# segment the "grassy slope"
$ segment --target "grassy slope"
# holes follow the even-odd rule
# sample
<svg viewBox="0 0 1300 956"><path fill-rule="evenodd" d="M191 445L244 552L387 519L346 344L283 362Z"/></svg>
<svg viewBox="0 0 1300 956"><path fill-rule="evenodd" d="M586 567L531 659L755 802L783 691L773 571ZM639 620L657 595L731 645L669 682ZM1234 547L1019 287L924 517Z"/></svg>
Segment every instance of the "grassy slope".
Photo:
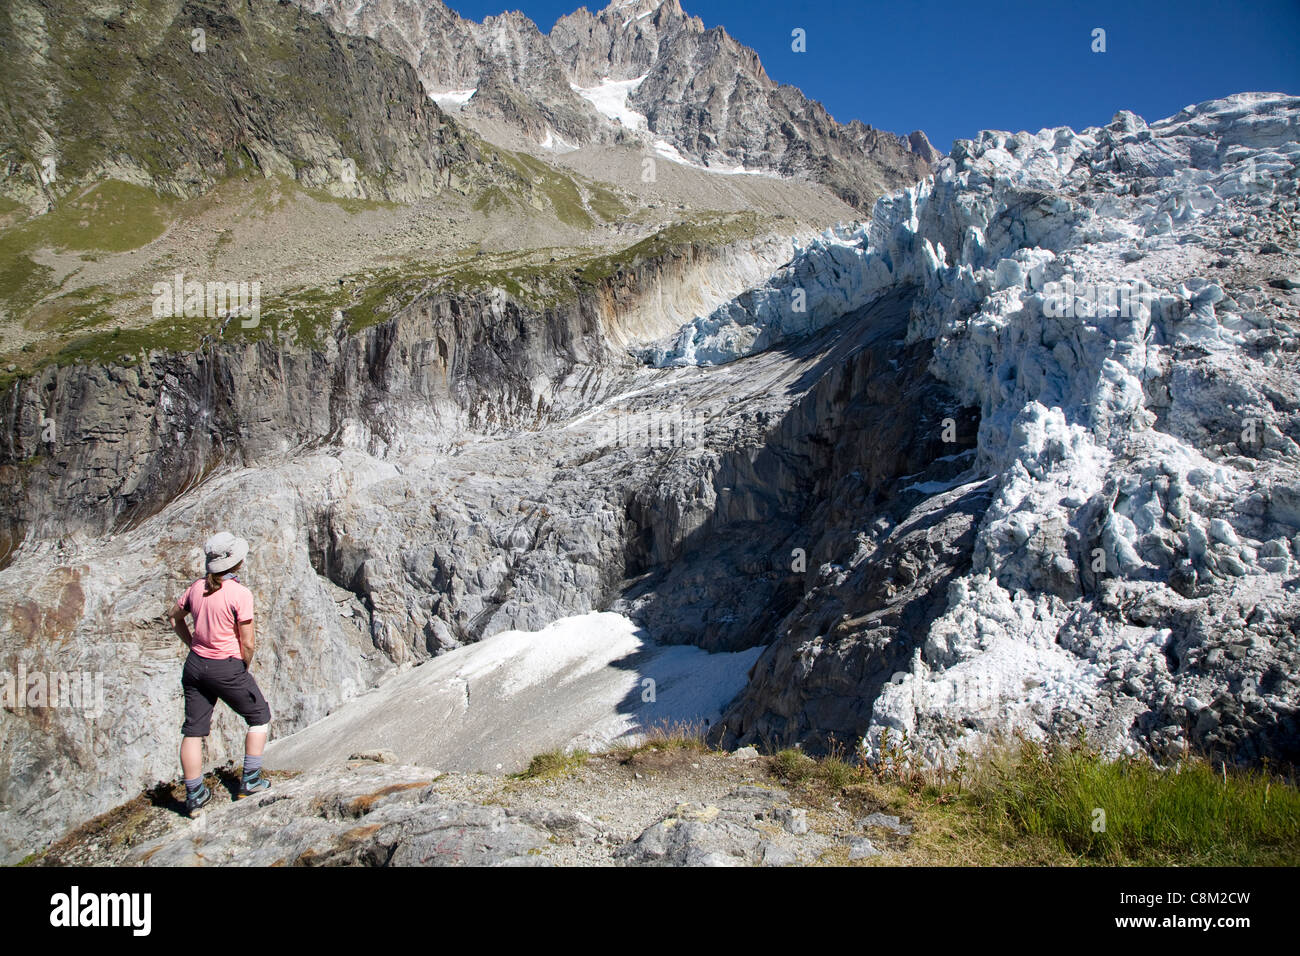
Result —
<svg viewBox="0 0 1300 956"><path fill-rule="evenodd" d="M402 111L424 105L423 94L408 66L370 42L338 37L321 20L285 3L246 4L230 0L110 0L95 12L69 0L14 0L10 28L0 31L0 54L22 67L5 75L0 130L0 156L17 161L30 181L41 157L51 152L58 161L56 181L41 192L53 196L82 181L98 178L106 164L136 170L164 191L189 195L276 152L298 165L329 165L333 147L358 161L359 172L382 183L395 149L408 147L446 153L450 161L461 161L463 140L456 125L422 115L408 128L402 121L378 130L367 124L384 107L407 120ZM389 96L384 103L368 103L370 112L349 108L351 96L375 98ZM200 53L190 45L193 29L204 29L206 46ZM293 152L311 139L318 139L316 155L295 156ZM387 82L388 90L369 89L375 75Z"/></svg>
<svg viewBox="0 0 1300 956"><path fill-rule="evenodd" d="M119 253L137 249L159 237L169 225L179 203L139 186L109 180L75 192L43 216L24 219L0 231L0 308L30 323L32 319L27 314L44 298L57 290L49 269L33 259L38 250L47 248L85 253L87 258L99 253ZM71 302L53 310L56 316L67 310L73 322L83 317ZM52 317L47 310L35 319L46 328Z"/></svg>
<svg viewBox="0 0 1300 956"><path fill-rule="evenodd" d="M674 224L620 250L533 249L483 256L472 250L434 262L411 262L349 276L342 286L300 288L272 298L263 297L261 323L252 329L232 321L219 340L228 342L270 340L315 348L332 329L334 310L341 309L352 332L377 324L420 296L436 291L467 293L500 287L520 304L542 310L568 300L625 267L693 245L719 245L756 234L762 222L754 213L698 217L696 222ZM81 197L49 214L0 232L0 275L12 275L12 281L0 288L0 299L32 328L40 328L51 336L45 347L8 354L1 360L15 365L14 371L0 370L0 388L17 376L51 365L112 362L153 350L188 351L217 338L216 322L205 316L165 318L132 327L103 328L112 320L116 298L98 287L60 295L30 256L40 248L122 251L148 242L189 205L119 183L104 183L86 191ZM374 204L323 195L318 197L341 204ZM596 190L583 183L586 196L598 195Z"/></svg>
<svg viewBox="0 0 1300 956"><path fill-rule="evenodd" d="M803 803L856 817L882 811L899 817L913 828L907 837L874 828L869 837L888 855L864 861L867 865L1024 866L1294 866L1300 863L1300 791L1294 778L1269 773L1268 768L1229 771L1196 757L1165 771L1140 758L1106 761L1081 738L1047 746L1024 740L1005 742L982 757L944 772L913 770L902 746L884 745L884 759L873 767L840 754L815 759L791 748L766 758L769 773ZM622 762L647 752L687 751L699 758L714 752L702 740L701 727L655 728L643 744L616 747L613 752ZM538 754L516 781L553 781L576 774L591 757L584 751L556 751ZM822 860L831 864L847 864L847 848Z"/></svg>
<svg viewBox="0 0 1300 956"><path fill-rule="evenodd" d="M325 82L343 64L366 68L392 60L371 44L334 37L318 19L283 5L244 6L231 0L113 0L96 15L73 3L18 0L0 20L0 50L19 67L5 76L0 121L0 157L22 171L8 190L34 204L33 189L53 205L46 214L28 218L25 206L0 196L0 311L22 328L23 347L0 356L0 387L45 365L118 361L153 349L189 351L219 333L210 317L147 319L140 306L152 281L141 284L139 267L150 263L149 244L173 225L191 220L195 209L227 179L248 176L258 150L286 151L302 140L284 125L322 133L349 155L367 156L390 145L387 139L369 143L357 117L341 112L339 82ZM757 216L712 217L705 212L695 224L672 226L623 250L533 249L487 257L474 254L360 270L340 286L304 287L263 302L263 323L251 329L234 322L223 334L227 341L265 339L318 345L340 308L354 331L383 320L416 296L435 288L462 291L499 287L525 305L543 308L564 300L632 263L688 243L718 243L756 233ZM465 174L458 179L468 209L494 217L552 223L562 242L591 241L594 231L645 216L618 189L529 155L491 145L445 117L433 135ZM48 250L111 266L116 256L139 252L133 282L116 285L49 267ZM358 215L384 206L371 200L341 199L288 180L300 192ZM40 156L52 151L58 158L58 178L46 187L35 178ZM152 181L153 189L101 177L106 165ZM189 49L190 28L201 23L208 32L208 50L200 54ZM227 228L213 246L228 251L238 241L237 230ZM291 156L295 178L310 165ZM405 96L399 69L391 82ZM384 167L363 165L382 180ZM158 280L171 275L160 261Z"/></svg>

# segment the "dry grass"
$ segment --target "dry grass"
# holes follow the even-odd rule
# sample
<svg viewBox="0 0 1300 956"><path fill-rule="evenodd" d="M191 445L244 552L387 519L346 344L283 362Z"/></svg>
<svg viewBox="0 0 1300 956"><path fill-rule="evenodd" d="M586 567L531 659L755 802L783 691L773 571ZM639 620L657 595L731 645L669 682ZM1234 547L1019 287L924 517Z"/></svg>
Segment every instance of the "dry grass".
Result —
<svg viewBox="0 0 1300 956"><path fill-rule="evenodd" d="M346 812L353 817L359 817L369 813L378 802L391 795L409 790L428 786L432 781L425 780L386 786L372 793L358 797L349 802L346 808Z"/></svg>
<svg viewBox="0 0 1300 956"><path fill-rule="evenodd" d="M706 743L706 727L702 724L684 722L666 723L650 726L639 742L615 744L608 752L624 763L636 756L652 752L665 752L682 751L698 753L709 753L715 750Z"/></svg>

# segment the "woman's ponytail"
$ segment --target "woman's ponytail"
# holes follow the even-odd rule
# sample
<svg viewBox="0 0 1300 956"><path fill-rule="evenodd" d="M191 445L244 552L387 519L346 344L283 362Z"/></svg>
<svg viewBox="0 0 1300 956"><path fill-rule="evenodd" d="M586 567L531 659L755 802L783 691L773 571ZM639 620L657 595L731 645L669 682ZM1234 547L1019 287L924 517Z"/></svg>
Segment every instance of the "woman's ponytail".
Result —
<svg viewBox="0 0 1300 956"><path fill-rule="evenodd" d="M204 597L211 595L222 588L225 579L234 575L242 566L243 562L242 560L232 567L224 571L215 573L207 573L205 577L205 590Z"/></svg>

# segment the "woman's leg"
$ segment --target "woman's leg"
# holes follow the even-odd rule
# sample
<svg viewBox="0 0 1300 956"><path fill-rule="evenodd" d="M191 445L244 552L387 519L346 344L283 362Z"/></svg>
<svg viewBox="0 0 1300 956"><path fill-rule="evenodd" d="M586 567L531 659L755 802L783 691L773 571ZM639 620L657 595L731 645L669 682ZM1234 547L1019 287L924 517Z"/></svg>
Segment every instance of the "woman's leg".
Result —
<svg viewBox="0 0 1300 956"><path fill-rule="evenodd" d="M245 746L246 756L258 757L262 756L268 736L267 725L250 726L246 736Z"/></svg>
<svg viewBox="0 0 1300 956"><path fill-rule="evenodd" d="M181 729L182 739L180 751L183 779L191 781L202 777L202 750L203 738L209 733L212 714L218 695L205 685L207 663L192 651L186 661L182 674L185 708L185 720Z"/></svg>
<svg viewBox="0 0 1300 956"><path fill-rule="evenodd" d="M221 680L215 685L219 696L249 724L245 740L245 755L240 796L246 796L267 789L271 784L261 776L262 758L268 735L271 711L263 694L242 660L232 658L221 665Z"/></svg>
<svg viewBox="0 0 1300 956"><path fill-rule="evenodd" d="M202 737L185 736L182 741L180 749L180 757L183 775L183 779L190 780L201 777L202 773Z"/></svg>

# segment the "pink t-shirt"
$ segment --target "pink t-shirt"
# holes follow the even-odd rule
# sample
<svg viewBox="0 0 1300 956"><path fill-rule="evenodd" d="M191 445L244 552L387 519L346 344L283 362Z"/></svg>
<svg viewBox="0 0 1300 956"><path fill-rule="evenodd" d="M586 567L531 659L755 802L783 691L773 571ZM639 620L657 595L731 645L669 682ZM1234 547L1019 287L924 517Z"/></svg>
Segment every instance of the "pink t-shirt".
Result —
<svg viewBox="0 0 1300 956"><path fill-rule="evenodd" d="M206 579L200 579L191 585L178 601L178 605L194 617L192 650L201 657L211 659L242 658L242 653L238 638L237 623L253 620L253 600L250 590L233 579L226 579L219 590L205 597Z"/></svg>

